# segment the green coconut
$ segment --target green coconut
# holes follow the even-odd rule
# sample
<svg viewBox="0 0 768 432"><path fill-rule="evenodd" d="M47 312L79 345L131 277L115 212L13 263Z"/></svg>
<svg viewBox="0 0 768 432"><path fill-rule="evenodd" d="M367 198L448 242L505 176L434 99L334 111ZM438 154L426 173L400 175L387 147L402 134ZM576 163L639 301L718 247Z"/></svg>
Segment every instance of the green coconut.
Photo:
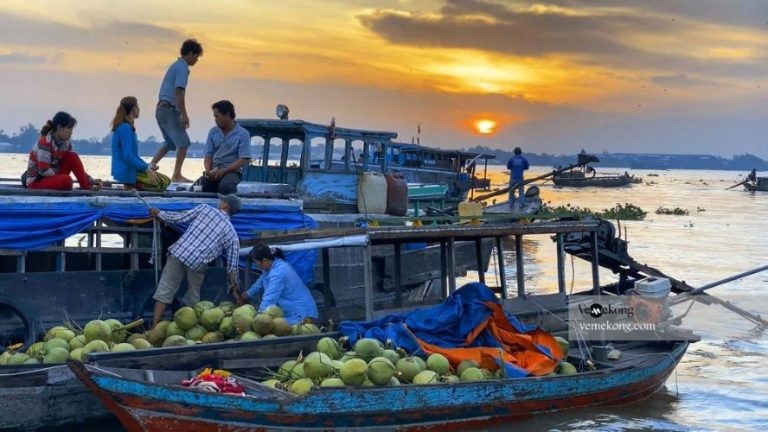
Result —
<svg viewBox="0 0 768 432"><path fill-rule="evenodd" d="M276 305L272 305L268 307L267 307L265 311L264 312L268 314L274 318L280 318L284 317L284 313L283 309Z"/></svg>
<svg viewBox="0 0 768 432"><path fill-rule="evenodd" d="M570 344L565 338L558 336L553 337L560 347L560 348L563 353L563 358L567 358Z"/></svg>
<svg viewBox="0 0 768 432"><path fill-rule="evenodd" d="M317 343L316 347L317 351L325 354L332 359L338 359L342 357L343 351L340 346L338 342L332 338L328 337L322 337Z"/></svg>
<svg viewBox="0 0 768 432"><path fill-rule="evenodd" d="M340 378L348 385L352 385L357 386L362 385L367 378L368 364L363 360L356 357L345 362L340 371Z"/></svg>
<svg viewBox="0 0 768 432"><path fill-rule="evenodd" d="M45 342L34 342L26 351L26 353L29 357L42 359L46 351Z"/></svg>
<svg viewBox="0 0 768 432"><path fill-rule="evenodd" d="M346 383L340 378L334 377L330 377L332 378L327 378L322 381L320 385L320 387L327 388L342 388L346 386Z"/></svg>
<svg viewBox="0 0 768 432"><path fill-rule="evenodd" d="M179 309L174 313L173 320L177 325L179 329L185 331L190 329L197 325L197 316L194 309L190 307L186 306Z"/></svg>
<svg viewBox="0 0 768 432"><path fill-rule="evenodd" d="M200 341L204 337L207 332L206 328L200 325L197 325L192 328L186 331L185 336L186 339L196 341Z"/></svg>
<svg viewBox="0 0 768 432"><path fill-rule="evenodd" d="M78 335L69 340L69 345L70 351L75 349L84 347L87 342L85 335Z"/></svg>
<svg viewBox="0 0 768 432"><path fill-rule="evenodd" d="M278 336L286 336L292 334L292 326L285 318L279 317L273 319L273 333Z"/></svg>
<svg viewBox="0 0 768 432"><path fill-rule="evenodd" d="M260 383L260 384L270 388L277 389L282 389L283 387L280 381L276 379L269 379Z"/></svg>
<svg viewBox="0 0 768 432"><path fill-rule="evenodd" d="M497 377L495 373L487 369L484 368L480 368L481 372L482 372L486 379L493 379Z"/></svg>
<svg viewBox="0 0 768 432"><path fill-rule="evenodd" d="M92 340L85 345L82 350L82 357L85 358L88 354L96 352L110 352L109 345L103 340Z"/></svg>
<svg viewBox="0 0 768 432"><path fill-rule="evenodd" d="M219 303L217 307L223 311L224 312L226 316L230 316L235 308L236 306L233 302L229 301L223 301Z"/></svg>
<svg viewBox="0 0 768 432"><path fill-rule="evenodd" d="M166 328L165 333L165 337L163 340L170 336L176 335L180 336L184 336L186 334L186 330L182 329L174 320L174 322L170 322Z"/></svg>
<svg viewBox="0 0 768 432"><path fill-rule="evenodd" d="M458 366L456 370L456 374L459 376L468 368L472 367L477 368L479 368L479 364L476 361L472 360L463 360Z"/></svg>
<svg viewBox="0 0 768 432"><path fill-rule="evenodd" d="M69 329L65 328L66 329L59 329L54 332L54 338L60 339L64 340L69 341L76 336L75 332Z"/></svg>
<svg viewBox="0 0 768 432"><path fill-rule="evenodd" d="M460 374L460 380L463 382L482 381L486 379L486 377L483 373L482 370L476 367L468 367Z"/></svg>
<svg viewBox="0 0 768 432"><path fill-rule="evenodd" d="M5 365L9 362L8 361L13 354L10 350L7 350L0 354L0 365Z"/></svg>
<svg viewBox="0 0 768 432"><path fill-rule="evenodd" d="M186 339L186 345L194 345L199 342L191 340L190 339Z"/></svg>
<svg viewBox="0 0 768 432"><path fill-rule="evenodd" d="M304 322L306 323L302 323L294 325L292 329L292 333L298 335L304 335L317 334L321 333L320 329L316 325L312 323Z"/></svg>
<svg viewBox="0 0 768 432"><path fill-rule="evenodd" d="M459 377L455 375L449 374L450 375L445 375L440 377L440 381L446 383L456 383L461 381Z"/></svg>
<svg viewBox="0 0 768 432"><path fill-rule="evenodd" d="M401 384L401 382L397 378L393 376L390 380L389 385L392 386L400 386Z"/></svg>
<svg viewBox="0 0 768 432"><path fill-rule="evenodd" d="M305 376L312 379L320 379L329 376L334 370L332 363L332 359L324 353L315 351L310 354L303 360Z"/></svg>
<svg viewBox="0 0 768 432"><path fill-rule="evenodd" d="M274 326L273 321L273 317L266 313L258 313L253 319L252 323L252 327L254 331L261 335L271 334Z"/></svg>
<svg viewBox="0 0 768 432"><path fill-rule="evenodd" d="M98 340L107 341L105 340L110 340L111 334L111 327L105 322L101 320L92 320L86 324L83 331L87 342Z"/></svg>
<svg viewBox="0 0 768 432"><path fill-rule="evenodd" d="M56 346L50 349L46 350L45 356L43 359L43 363L64 363L69 357L69 349ZM55 340L54 338L50 340Z"/></svg>
<svg viewBox="0 0 768 432"><path fill-rule="evenodd" d="M344 362L339 360L331 360L331 364L334 370L334 372L338 374L339 370L340 371L344 364Z"/></svg>
<svg viewBox="0 0 768 432"><path fill-rule="evenodd" d="M261 336L257 333L253 331L247 331L241 335L240 340L243 341L249 341L260 340Z"/></svg>
<svg viewBox="0 0 768 432"><path fill-rule="evenodd" d="M397 361L396 366L398 373L398 377L401 381L412 382L412 380L418 373L422 371L420 364L417 362L415 357L410 356L401 359Z"/></svg>
<svg viewBox="0 0 768 432"><path fill-rule="evenodd" d="M439 376L436 372L429 370L423 370L414 376L412 382L414 384L435 384L440 383Z"/></svg>
<svg viewBox="0 0 768 432"><path fill-rule="evenodd" d="M261 338L265 340L278 338L278 336L274 334L266 334Z"/></svg>
<svg viewBox="0 0 768 432"><path fill-rule="evenodd" d="M219 307L208 309L203 311L200 317L200 322L204 328L210 331L214 331L218 330L220 323L224 319L225 315L224 311Z"/></svg>
<svg viewBox="0 0 768 432"><path fill-rule="evenodd" d="M35 358L29 358L22 364L40 364L40 361Z"/></svg>
<svg viewBox="0 0 768 432"><path fill-rule="evenodd" d="M244 333L253 329L252 324L253 326L253 318L250 317L244 314L239 315L232 315L232 326L235 331L239 334L244 334Z"/></svg>
<svg viewBox="0 0 768 432"><path fill-rule="evenodd" d="M426 362L427 369L435 372L440 375L444 375L449 374L451 368L449 360L443 355L439 353L432 353L428 358Z"/></svg>
<svg viewBox="0 0 768 432"><path fill-rule="evenodd" d="M118 320L114 319L108 319L103 322L110 326L111 332L110 341L117 343L121 343L125 341L128 335L128 331L124 329L124 325Z"/></svg>
<svg viewBox="0 0 768 432"><path fill-rule="evenodd" d="M82 362L83 360L82 356L83 348L74 348L70 353L70 359Z"/></svg>
<svg viewBox="0 0 768 432"><path fill-rule="evenodd" d="M302 378L295 381L289 386L288 390L292 393L298 395L303 395L308 393L312 390L313 386L312 380L308 378Z"/></svg>
<svg viewBox="0 0 768 432"><path fill-rule="evenodd" d="M215 343L224 341L224 338L223 334L217 331L212 331L214 332L208 332L201 340L202 343Z"/></svg>
<svg viewBox="0 0 768 432"><path fill-rule="evenodd" d="M187 341L185 337L180 335L171 335L166 338L163 343L161 347L167 347L182 346L187 345Z"/></svg>
<svg viewBox="0 0 768 432"><path fill-rule="evenodd" d="M245 304L236 308L232 312L232 317L242 316L246 316L252 320L256 315L257 312L254 306L250 304Z"/></svg>
<svg viewBox="0 0 768 432"><path fill-rule="evenodd" d="M277 373L278 377L282 381L286 381L298 378L298 376L294 375L294 370L297 365L297 360L287 360L280 366Z"/></svg>
<svg viewBox="0 0 768 432"><path fill-rule="evenodd" d="M376 385L385 385L389 383L391 378L395 375L396 369L390 360L382 356L383 357L377 357L371 360L368 364L367 378Z"/></svg>
<svg viewBox="0 0 768 432"><path fill-rule="evenodd" d="M381 356L387 358L393 365L397 363L397 361L401 358L399 354L394 350L390 349L384 349Z"/></svg>
<svg viewBox="0 0 768 432"><path fill-rule="evenodd" d="M577 371L576 367L572 364L568 362L564 361L563 361L558 364L556 371L559 375L573 375L577 373Z"/></svg>
<svg viewBox="0 0 768 432"><path fill-rule="evenodd" d="M133 345L129 343L123 342L124 343L119 343L114 345L111 349L111 352L122 352L135 351L136 349Z"/></svg>
<svg viewBox="0 0 768 432"><path fill-rule="evenodd" d="M234 328L232 325L232 316L227 316L223 318L219 325L218 331L222 333L225 338L234 336Z"/></svg>
<svg viewBox="0 0 768 432"><path fill-rule="evenodd" d="M347 351L347 352L343 354L341 358L339 360L343 362L345 362L351 359L355 358L359 358L354 351Z"/></svg>
<svg viewBox="0 0 768 432"><path fill-rule="evenodd" d="M215 307L213 303L209 301L203 300L204 301L199 301L194 305L193 309L195 312L197 318L200 319L204 311L209 310Z"/></svg>
<svg viewBox="0 0 768 432"><path fill-rule="evenodd" d="M57 347L62 348L68 351L69 353L69 343L62 339L54 338L45 342L45 353L49 352L52 348Z"/></svg>
<svg viewBox="0 0 768 432"><path fill-rule="evenodd" d="M171 323L171 321L164 320L159 322L154 328L150 330L148 337L149 342L154 346L160 346L167 336L166 332L167 328Z"/></svg>
<svg viewBox="0 0 768 432"><path fill-rule="evenodd" d="M31 358L30 356L24 353L20 353L19 352L12 354L7 363L9 365L17 365L22 364Z"/></svg>
<svg viewBox="0 0 768 432"><path fill-rule="evenodd" d="M147 339L143 338L135 338L130 341L130 343L135 349L140 350L145 349L149 349L153 347L152 345Z"/></svg>
<svg viewBox="0 0 768 432"><path fill-rule="evenodd" d="M54 326L47 331L43 338L43 342L46 342L51 339L55 337L55 333L58 331L63 330L70 330L66 327L64 326Z"/></svg>
<svg viewBox="0 0 768 432"><path fill-rule="evenodd" d="M378 340L369 338L362 338L357 341L354 345L354 350L356 355L367 362L371 361L373 358L380 357L382 354L383 348L381 344Z"/></svg>
<svg viewBox="0 0 768 432"><path fill-rule="evenodd" d="M360 385L363 387L374 387L375 385L373 382L367 379Z"/></svg>
<svg viewBox="0 0 768 432"><path fill-rule="evenodd" d="M413 356L414 360L418 363L421 371L426 370L426 364L425 360L420 357L416 356Z"/></svg>

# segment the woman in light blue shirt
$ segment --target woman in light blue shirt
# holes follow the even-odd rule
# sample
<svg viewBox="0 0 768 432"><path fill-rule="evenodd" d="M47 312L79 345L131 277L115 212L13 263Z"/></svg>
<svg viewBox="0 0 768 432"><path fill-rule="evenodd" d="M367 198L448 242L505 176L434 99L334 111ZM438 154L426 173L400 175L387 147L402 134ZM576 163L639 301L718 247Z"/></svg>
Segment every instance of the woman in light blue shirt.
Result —
<svg viewBox="0 0 768 432"><path fill-rule="evenodd" d="M318 315L316 304L309 290L300 277L288 262L286 261L282 250L278 248L272 248L265 244L258 244L253 247L251 254L252 258L263 271L261 277L242 295L241 300L246 301L263 291L262 299L258 310L264 312L269 306L276 305L283 309L285 319L291 324L299 323L308 318L317 319Z"/></svg>

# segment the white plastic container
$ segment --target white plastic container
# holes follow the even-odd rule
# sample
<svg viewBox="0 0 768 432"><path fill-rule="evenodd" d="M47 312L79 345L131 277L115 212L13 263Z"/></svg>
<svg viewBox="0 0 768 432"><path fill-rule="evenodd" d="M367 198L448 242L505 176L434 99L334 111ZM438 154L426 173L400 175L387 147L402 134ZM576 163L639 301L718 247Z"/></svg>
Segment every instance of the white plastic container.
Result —
<svg viewBox="0 0 768 432"><path fill-rule="evenodd" d="M382 174L374 172L364 172L359 176L357 203L359 213L365 213L382 214L386 213L387 199L387 183L385 178Z"/></svg>
<svg viewBox="0 0 768 432"><path fill-rule="evenodd" d="M640 296L651 298L661 298L666 297L670 292L671 288L671 284L668 278L649 277L642 279L635 282L634 289Z"/></svg>

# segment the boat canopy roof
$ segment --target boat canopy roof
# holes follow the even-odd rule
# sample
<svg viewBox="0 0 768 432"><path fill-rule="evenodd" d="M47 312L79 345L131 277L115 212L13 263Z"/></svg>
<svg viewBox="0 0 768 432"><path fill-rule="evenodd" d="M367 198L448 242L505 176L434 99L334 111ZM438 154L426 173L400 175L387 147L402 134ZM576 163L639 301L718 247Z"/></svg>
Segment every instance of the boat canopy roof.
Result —
<svg viewBox="0 0 768 432"><path fill-rule="evenodd" d="M455 155L459 154L466 159L495 159L495 156L486 154L471 152L455 149L446 149L430 147L417 144L394 142L393 145L399 147L402 152L407 153L414 153L425 152L434 153Z"/></svg>
<svg viewBox="0 0 768 432"><path fill-rule="evenodd" d="M237 122L253 136L270 137L281 137L287 139L298 139L303 140L308 136L314 137L321 136L330 137L332 133L335 139L361 140L371 142L391 141L397 137L397 132L376 131L338 127L331 127L331 125L314 123L301 120L259 119L239 119Z"/></svg>

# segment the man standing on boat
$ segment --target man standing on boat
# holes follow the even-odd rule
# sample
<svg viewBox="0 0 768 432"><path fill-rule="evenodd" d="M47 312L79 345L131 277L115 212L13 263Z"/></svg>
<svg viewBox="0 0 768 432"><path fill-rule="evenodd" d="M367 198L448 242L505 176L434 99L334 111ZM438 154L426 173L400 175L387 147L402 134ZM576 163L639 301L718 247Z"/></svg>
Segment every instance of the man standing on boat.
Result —
<svg viewBox="0 0 768 432"><path fill-rule="evenodd" d="M218 192L225 195L237 192L237 186L242 179L242 167L248 164L251 158L250 136L247 130L234 121L236 117L234 105L226 99L212 104L213 115L216 125L209 132L206 143L204 162L205 170L201 179L202 191L207 192Z"/></svg>
<svg viewBox="0 0 768 432"><path fill-rule="evenodd" d="M167 305L172 303L174 296L186 276L188 288L182 300L185 305L192 306L200 300L200 290L208 263L214 260L224 252L228 271L228 285L238 286L238 267L239 239L229 218L241 209L241 201L235 194L225 195L219 194L220 201L217 208L204 204L183 212L162 211L156 208L149 208L150 215L163 221L176 224L189 224L180 239L170 246L166 264L153 297L156 301L153 316L153 327L160 321Z"/></svg>
<svg viewBox="0 0 768 432"><path fill-rule="evenodd" d="M189 39L183 42L180 51L181 56L168 68L162 82L159 93L159 100L156 110L156 119L165 141L163 146L157 152L150 163L154 167L170 150L176 150L176 159L171 182L192 182L182 176L182 167L190 142L186 129L189 128L189 119L186 107L185 93L189 74L189 67L195 65L203 52L202 46L194 39Z"/></svg>
<svg viewBox="0 0 768 432"><path fill-rule="evenodd" d="M517 190L519 197L519 206L523 206L525 203L524 187L523 183L524 179L524 171L529 169L529 163L525 157L522 154L520 147L515 147L514 151L514 156L510 158L507 164L507 168L510 172L509 195L508 202L511 207L515 204L515 190Z"/></svg>

